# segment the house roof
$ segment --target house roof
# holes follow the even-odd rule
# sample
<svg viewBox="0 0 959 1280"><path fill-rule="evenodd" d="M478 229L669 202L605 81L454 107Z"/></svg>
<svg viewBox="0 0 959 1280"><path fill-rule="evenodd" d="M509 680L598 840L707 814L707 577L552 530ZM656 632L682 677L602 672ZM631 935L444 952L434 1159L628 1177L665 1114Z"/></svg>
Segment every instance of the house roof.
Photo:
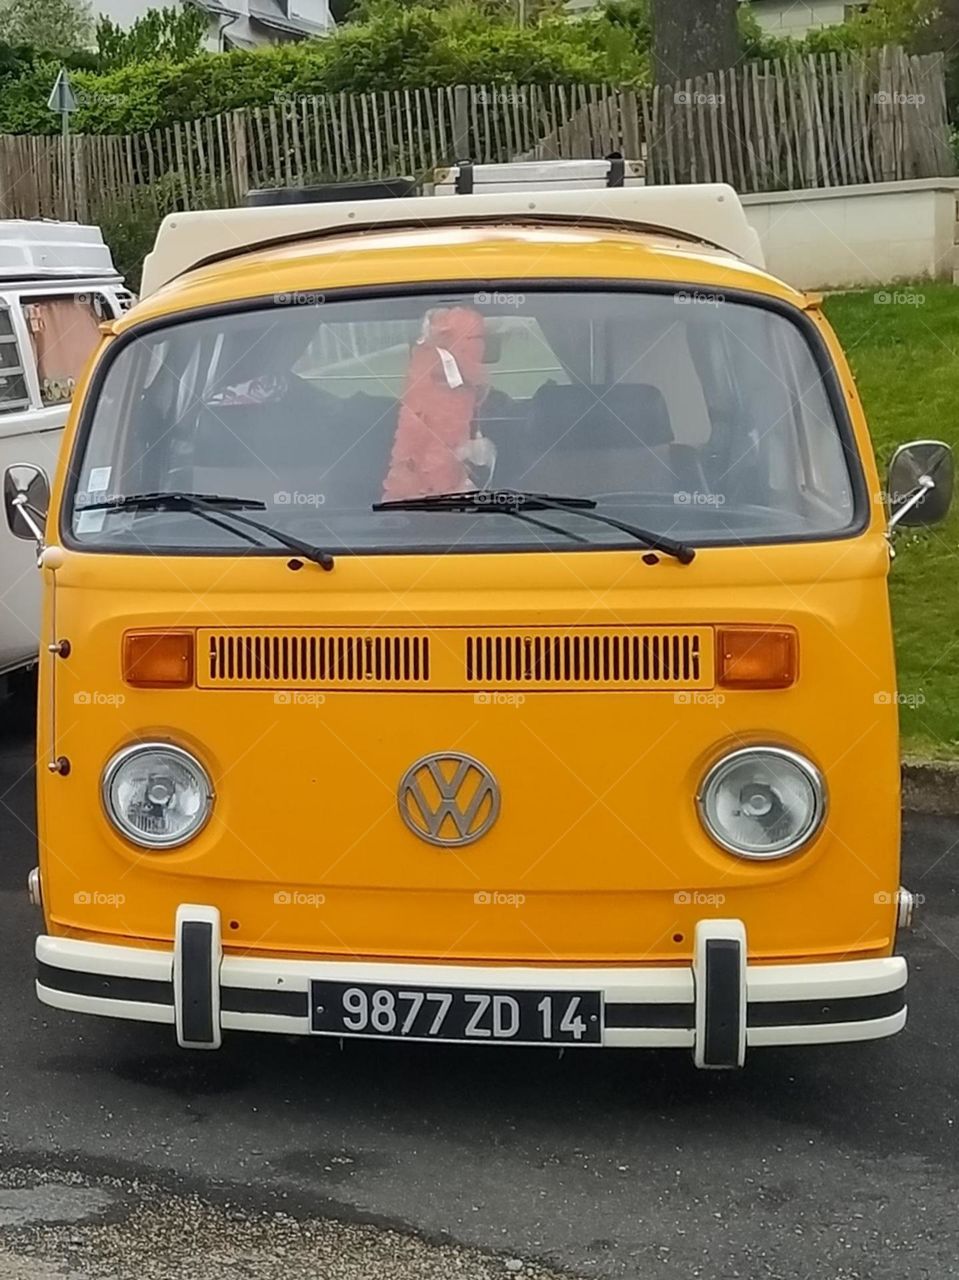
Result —
<svg viewBox="0 0 959 1280"><path fill-rule="evenodd" d="M286 33L300 35L311 35L323 33L327 30L327 25L313 22L295 15L291 16L287 15L277 0L249 0L249 17L251 21Z"/></svg>
<svg viewBox="0 0 959 1280"><path fill-rule="evenodd" d="M287 15L278 0L248 0L248 9L236 0L184 0L212 16L233 18L246 17L250 22L269 29L300 37L324 34L334 25L327 9L329 21L317 23L297 15ZM256 48L256 42L235 34L231 31L227 39L230 46Z"/></svg>
<svg viewBox="0 0 959 1280"><path fill-rule="evenodd" d="M230 5L217 0L188 0L188 2L201 9L211 14L219 16L239 16L241 11Z"/></svg>

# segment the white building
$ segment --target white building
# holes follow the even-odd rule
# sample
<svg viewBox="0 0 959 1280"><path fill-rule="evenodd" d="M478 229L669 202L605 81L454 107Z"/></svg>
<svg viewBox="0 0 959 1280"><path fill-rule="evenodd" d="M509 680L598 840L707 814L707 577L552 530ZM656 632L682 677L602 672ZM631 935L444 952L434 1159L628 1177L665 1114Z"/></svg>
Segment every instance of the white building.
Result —
<svg viewBox="0 0 959 1280"><path fill-rule="evenodd" d="M172 0L175 4L191 3L206 15L208 25L203 47L211 51L222 51L237 48L243 49L324 35L333 29L334 24L328 0ZM129 27L151 7L159 7L170 0L94 0L93 9L98 14L104 14L122 27Z"/></svg>
<svg viewBox="0 0 959 1280"><path fill-rule="evenodd" d="M810 31L842 23L855 12L869 8L869 0L861 0L857 3L846 3L842 0L741 0L741 3L748 3L761 28L771 35L800 39ZM597 0L567 0L565 7L572 14L579 14L593 7Z"/></svg>
<svg viewBox="0 0 959 1280"><path fill-rule="evenodd" d="M752 12L763 30L774 36L801 38L812 30L839 24L856 12L869 8L868 2L846 3L841 0L749 0Z"/></svg>

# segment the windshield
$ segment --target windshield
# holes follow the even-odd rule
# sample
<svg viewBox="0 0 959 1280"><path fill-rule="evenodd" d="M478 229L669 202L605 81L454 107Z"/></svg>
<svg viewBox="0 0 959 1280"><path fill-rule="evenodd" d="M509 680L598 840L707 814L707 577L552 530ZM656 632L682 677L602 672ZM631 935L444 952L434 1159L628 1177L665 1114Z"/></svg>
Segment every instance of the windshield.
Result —
<svg viewBox="0 0 959 1280"><path fill-rule="evenodd" d="M186 492L262 501L271 525L334 552L636 547L619 529L566 512L551 512L549 527L536 527L503 511L379 510L373 503L451 492L512 489L594 498L597 512L694 545L805 539L840 534L855 522L853 488L837 422L810 346L797 324L763 306L686 294L570 290L369 297L353 300L279 294L274 306L174 323L126 343L108 368L81 451L69 519L74 539L94 548L248 553L257 546L233 532L228 515L215 524L180 506L106 509L94 505L146 493ZM263 548L281 554L277 543L264 535Z"/></svg>

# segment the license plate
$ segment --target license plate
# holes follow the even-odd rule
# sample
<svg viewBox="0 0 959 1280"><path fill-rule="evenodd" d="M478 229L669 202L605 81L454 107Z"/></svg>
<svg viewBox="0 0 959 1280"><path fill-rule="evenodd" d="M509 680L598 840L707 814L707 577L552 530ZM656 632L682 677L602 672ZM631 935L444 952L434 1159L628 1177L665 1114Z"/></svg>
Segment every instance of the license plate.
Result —
<svg viewBox="0 0 959 1280"><path fill-rule="evenodd" d="M351 983L317 980L312 983L312 1030L317 1034L405 1039L526 1044L600 1044L602 1040L602 993L595 991L512 991Z"/></svg>

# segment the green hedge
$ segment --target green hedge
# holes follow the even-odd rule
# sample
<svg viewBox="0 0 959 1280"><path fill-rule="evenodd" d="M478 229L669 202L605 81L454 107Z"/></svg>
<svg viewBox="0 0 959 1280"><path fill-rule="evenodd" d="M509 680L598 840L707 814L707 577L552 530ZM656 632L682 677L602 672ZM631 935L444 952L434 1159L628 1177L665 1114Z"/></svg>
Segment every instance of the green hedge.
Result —
<svg viewBox="0 0 959 1280"><path fill-rule="evenodd" d="M457 23L449 15L429 8L414 7L341 28L327 39L248 51L200 55L178 64L163 61L133 64L106 75L77 70L71 77L80 106L70 123L76 132L130 133L252 105L265 105L287 95L344 91L361 92L427 85L524 82L643 82L648 75L648 52L634 43L629 26L601 13L573 23L551 13L525 29L494 18ZM0 132L53 133L60 122L45 106L59 65L39 60L26 73L0 81Z"/></svg>

